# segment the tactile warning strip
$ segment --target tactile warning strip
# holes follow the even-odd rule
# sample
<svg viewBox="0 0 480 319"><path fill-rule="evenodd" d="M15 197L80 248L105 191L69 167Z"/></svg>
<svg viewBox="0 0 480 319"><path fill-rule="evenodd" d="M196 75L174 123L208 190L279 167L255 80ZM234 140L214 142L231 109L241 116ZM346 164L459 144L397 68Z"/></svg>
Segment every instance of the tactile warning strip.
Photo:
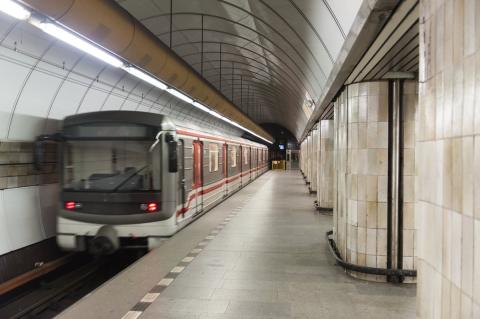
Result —
<svg viewBox="0 0 480 319"><path fill-rule="evenodd" d="M162 279L129 311L121 319L138 319L143 313L160 295L176 278L180 274L184 271L184 270L203 250L224 228L242 209L243 205L236 208L218 225L187 254L175 267L171 269L169 273ZM248 202L252 195L248 195L246 198L244 203Z"/></svg>

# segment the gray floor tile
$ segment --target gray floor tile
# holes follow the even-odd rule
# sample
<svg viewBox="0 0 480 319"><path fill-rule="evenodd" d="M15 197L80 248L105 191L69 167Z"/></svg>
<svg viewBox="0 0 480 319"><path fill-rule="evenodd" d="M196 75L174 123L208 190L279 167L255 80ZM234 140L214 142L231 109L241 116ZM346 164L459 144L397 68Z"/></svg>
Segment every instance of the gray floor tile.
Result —
<svg viewBox="0 0 480 319"><path fill-rule="evenodd" d="M366 282L348 276L340 267L336 266L328 250L324 235L327 230L331 229L332 217L316 214L313 209L313 197L309 195L298 172L273 172L261 178L262 182L251 186L254 194L244 207L195 259L148 309L142 318L249 319L285 318L308 319L325 318L334 319L393 318L415 318L415 285L395 286L388 284Z"/></svg>
<svg viewBox="0 0 480 319"><path fill-rule="evenodd" d="M237 315L254 316L263 316L284 317L291 317L291 307L290 303L271 303L263 302L241 301L231 301L227 309L227 313L232 313Z"/></svg>

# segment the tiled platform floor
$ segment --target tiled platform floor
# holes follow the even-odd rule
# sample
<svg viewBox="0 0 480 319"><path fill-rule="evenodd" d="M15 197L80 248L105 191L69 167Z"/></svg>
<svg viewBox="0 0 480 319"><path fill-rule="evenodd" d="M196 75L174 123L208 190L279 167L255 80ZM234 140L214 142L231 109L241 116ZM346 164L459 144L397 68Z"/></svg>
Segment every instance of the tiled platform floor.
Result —
<svg viewBox="0 0 480 319"><path fill-rule="evenodd" d="M266 174L240 192L241 201L235 196L228 200L235 202L236 208L231 205L220 206L212 211L213 217L219 209L236 209L237 213L226 225L185 268L167 288L145 309L139 318L219 318L356 318L415 318L415 287L410 285L400 286L360 281L349 277L334 262L329 253L324 234L331 227L332 217L313 212L313 198L308 193L299 171L289 172L274 171ZM187 236L200 226L203 218L210 218L207 213L192 230L188 228L176 235ZM73 318L82 313L80 302L75 311L65 313L66 317ZM114 308L99 317L118 318ZM177 258L176 263L180 262L182 258ZM112 300L108 300L107 304L112 304ZM151 281L152 286L158 281Z"/></svg>

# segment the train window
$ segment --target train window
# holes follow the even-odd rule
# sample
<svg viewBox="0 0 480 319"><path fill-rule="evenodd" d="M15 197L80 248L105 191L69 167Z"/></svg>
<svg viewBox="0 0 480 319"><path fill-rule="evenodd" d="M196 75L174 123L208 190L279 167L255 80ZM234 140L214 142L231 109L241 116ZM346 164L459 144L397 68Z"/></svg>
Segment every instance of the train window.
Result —
<svg viewBox="0 0 480 319"><path fill-rule="evenodd" d="M232 145L230 153L231 157L230 155L231 163L231 167L236 167L237 165L237 149L234 145L233 147Z"/></svg>
<svg viewBox="0 0 480 319"><path fill-rule="evenodd" d="M248 164L248 149L246 148L244 148L244 154L243 152L244 158L244 164Z"/></svg>
<svg viewBox="0 0 480 319"><path fill-rule="evenodd" d="M218 171L219 161L219 152L218 145L216 144L210 143L209 146L209 172L213 172Z"/></svg>
<svg viewBox="0 0 480 319"><path fill-rule="evenodd" d="M132 192L159 191L161 187L160 151L150 152L151 141L111 141L107 140L91 141L76 140L66 142L64 146L63 161L64 161L63 186L66 191L87 192Z"/></svg>

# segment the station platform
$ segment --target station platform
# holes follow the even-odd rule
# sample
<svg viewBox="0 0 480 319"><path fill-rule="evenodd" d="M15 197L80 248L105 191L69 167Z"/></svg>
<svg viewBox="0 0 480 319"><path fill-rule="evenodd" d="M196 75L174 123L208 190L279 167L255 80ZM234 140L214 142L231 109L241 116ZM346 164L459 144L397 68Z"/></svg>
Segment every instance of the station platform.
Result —
<svg viewBox="0 0 480 319"><path fill-rule="evenodd" d="M313 200L298 171L270 171L219 205L112 279L79 301L61 314L58 318L129 318L357 318L415 318L415 286L397 285L367 282L349 277L335 262L329 252L324 233L332 227L332 217L314 212Z"/></svg>

